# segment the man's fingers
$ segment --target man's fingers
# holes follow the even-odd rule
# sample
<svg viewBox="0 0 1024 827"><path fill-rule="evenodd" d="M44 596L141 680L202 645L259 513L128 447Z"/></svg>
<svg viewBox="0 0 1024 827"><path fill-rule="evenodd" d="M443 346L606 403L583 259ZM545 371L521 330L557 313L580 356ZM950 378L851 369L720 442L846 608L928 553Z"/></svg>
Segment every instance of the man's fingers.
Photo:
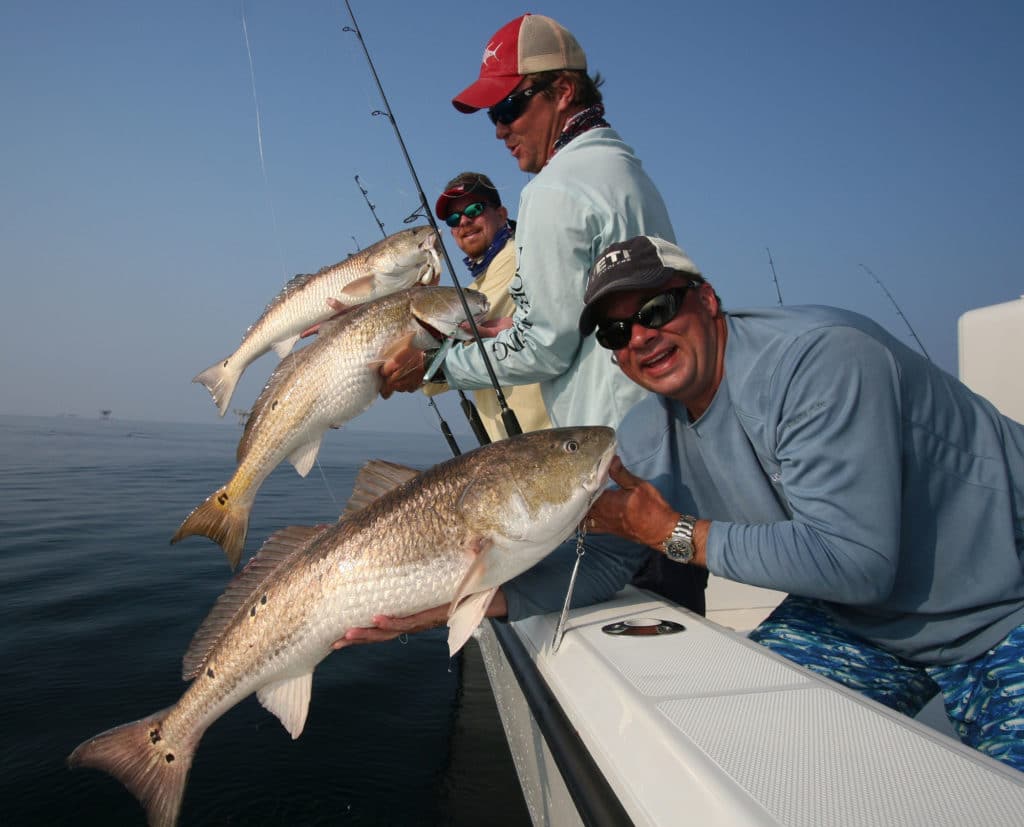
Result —
<svg viewBox="0 0 1024 827"><path fill-rule="evenodd" d="M343 637L332 644L332 649L336 650L349 645L390 641L402 635L419 632L445 625L448 607L445 605L432 608L412 615L401 617L394 617L383 615L373 616L374 626L349 629Z"/></svg>
<svg viewBox="0 0 1024 827"><path fill-rule="evenodd" d="M622 463L618 456L615 456L612 461L609 467L609 476L621 489L631 489L636 487L642 483L642 479L632 474Z"/></svg>
<svg viewBox="0 0 1024 827"><path fill-rule="evenodd" d="M326 303L334 313L329 319L335 319L352 308L336 299L328 296ZM300 338L305 338L317 334L321 323L317 323L309 327L300 333Z"/></svg>
<svg viewBox="0 0 1024 827"><path fill-rule="evenodd" d="M415 349L407 351L399 353L386 361L381 369L381 375L384 381L380 393L383 398L387 398L396 391L405 392L415 392L422 384L424 356L422 351Z"/></svg>

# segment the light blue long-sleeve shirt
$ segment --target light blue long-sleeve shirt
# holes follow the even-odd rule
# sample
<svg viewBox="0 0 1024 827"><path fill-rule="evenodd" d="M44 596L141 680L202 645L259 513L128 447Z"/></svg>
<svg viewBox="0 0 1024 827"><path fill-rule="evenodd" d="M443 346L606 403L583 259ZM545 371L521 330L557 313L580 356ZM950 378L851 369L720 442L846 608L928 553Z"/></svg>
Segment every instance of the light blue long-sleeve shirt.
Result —
<svg viewBox="0 0 1024 827"><path fill-rule="evenodd" d="M830 308L779 308L729 312L724 380L708 410L693 424L679 403L653 396L636 407L619 428L620 455L629 470L653 482L675 509L712 520L707 543L707 565L713 573L742 582L820 599L843 627L903 657L926 664L959 663L980 655L1024 621L1024 427L1000 415L992 405L862 316Z"/></svg>
<svg viewBox="0 0 1024 827"><path fill-rule="evenodd" d="M597 128L579 135L557 153L521 193L516 234L517 271L510 289L516 306L512 327L485 344L500 385L539 383L549 417L554 425L617 425L631 407L647 393L626 378L610 360L610 353L596 345L595 337L581 338L577 326L589 269L601 251L609 245L644 233L675 241L666 205L631 148L610 128ZM491 386L479 349L475 344L450 351L443 369L451 387L475 390Z"/></svg>

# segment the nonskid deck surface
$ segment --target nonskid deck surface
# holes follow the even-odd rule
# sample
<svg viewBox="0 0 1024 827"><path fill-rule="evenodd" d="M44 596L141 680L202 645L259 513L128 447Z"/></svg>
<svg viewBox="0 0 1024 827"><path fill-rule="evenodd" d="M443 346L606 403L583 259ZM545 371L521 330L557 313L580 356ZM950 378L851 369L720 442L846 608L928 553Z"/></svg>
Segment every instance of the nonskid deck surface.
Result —
<svg viewBox="0 0 1024 827"><path fill-rule="evenodd" d="M549 651L556 615L539 616L514 624L545 678L636 824L676 824L684 812L687 820L704 825L850 825L949 825L1024 824L1024 776L925 726L778 658L735 632L632 588L613 601L573 612L559 652ZM656 618L684 624L683 633L652 636L611 636L601 630L609 624L637 618Z"/></svg>

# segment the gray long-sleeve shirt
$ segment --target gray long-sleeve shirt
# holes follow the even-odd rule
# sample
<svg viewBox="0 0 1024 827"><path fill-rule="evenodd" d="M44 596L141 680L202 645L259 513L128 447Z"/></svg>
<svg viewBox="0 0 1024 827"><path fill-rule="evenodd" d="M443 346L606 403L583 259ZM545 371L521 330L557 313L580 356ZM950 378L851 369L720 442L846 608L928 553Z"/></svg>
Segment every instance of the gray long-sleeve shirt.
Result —
<svg viewBox="0 0 1024 827"><path fill-rule="evenodd" d="M809 307L729 312L724 380L707 412L693 424L680 404L655 395L637 405L619 427L620 455L628 469L653 483L676 509L712 520L707 547L708 569L727 578L823 600L843 627L901 656L923 663L959 663L982 654L1024 619L1024 427L1000 415L992 405L862 316L831 308Z"/></svg>

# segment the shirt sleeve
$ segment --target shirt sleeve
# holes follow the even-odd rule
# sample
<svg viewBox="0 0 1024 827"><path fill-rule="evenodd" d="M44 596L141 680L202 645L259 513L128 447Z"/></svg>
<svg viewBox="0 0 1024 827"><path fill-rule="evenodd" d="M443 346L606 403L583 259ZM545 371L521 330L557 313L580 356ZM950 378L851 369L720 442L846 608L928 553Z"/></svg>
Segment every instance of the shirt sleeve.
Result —
<svg viewBox="0 0 1024 827"><path fill-rule="evenodd" d="M534 190L523 198L519 214L524 217L516 231L517 271L512 281L511 292L516 304L512 327L484 342L499 385L518 385L544 381L563 374L573 363L582 341L577 327L594 240L598 235L578 199L559 188L538 187L534 181ZM451 351L445 360L445 374L452 387L471 389L489 387L490 382L478 345L473 344Z"/></svg>
<svg viewBox="0 0 1024 827"><path fill-rule="evenodd" d="M898 368L892 355L880 342L851 327L827 327L802 336L784 356L769 384L766 438L781 467L781 486L792 519L762 525L712 521L707 544L708 568L714 573L742 582L834 602L867 605L884 600L893 589L899 554L901 525L902 429Z"/></svg>

